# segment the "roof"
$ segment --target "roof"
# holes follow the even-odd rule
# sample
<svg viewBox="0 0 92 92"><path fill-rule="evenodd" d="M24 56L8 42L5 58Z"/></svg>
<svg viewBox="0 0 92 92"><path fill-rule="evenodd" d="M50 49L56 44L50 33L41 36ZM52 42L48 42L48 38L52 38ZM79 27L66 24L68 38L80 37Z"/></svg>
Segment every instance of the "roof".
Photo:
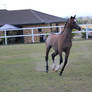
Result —
<svg viewBox="0 0 92 92"><path fill-rule="evenodd" d="M51 15L37 11L31 9L28 9L24 10L0 10L0 25L9 24L16 25L31 24L37 24L50 23L54 23L65 22L66 20L66 19L59 17Z"/></svg>

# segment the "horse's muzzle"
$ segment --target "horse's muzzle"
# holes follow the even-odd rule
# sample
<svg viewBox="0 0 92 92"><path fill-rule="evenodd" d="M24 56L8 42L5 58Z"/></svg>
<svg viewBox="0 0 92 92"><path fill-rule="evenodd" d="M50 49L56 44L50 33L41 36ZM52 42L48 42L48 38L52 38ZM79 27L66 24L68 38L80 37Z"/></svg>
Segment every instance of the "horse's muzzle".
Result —
<svg viewBox="0 0 92 92"><path fill-rule="evenodd" d="M81 28L81 27L79 27L78 29L80 32Z"/></svg>

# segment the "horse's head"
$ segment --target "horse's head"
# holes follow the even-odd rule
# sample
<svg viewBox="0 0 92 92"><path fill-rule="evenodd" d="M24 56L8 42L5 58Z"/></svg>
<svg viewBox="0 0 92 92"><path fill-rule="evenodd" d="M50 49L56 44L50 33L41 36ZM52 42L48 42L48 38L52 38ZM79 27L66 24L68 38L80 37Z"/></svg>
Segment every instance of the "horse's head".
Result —
<svg viewBox="0 0 92 92"><path fill-rule="evenodd" d="M76 16L73 17L71 16L67 23L69 24L67 25L69 25L71 29L76 29L80 31L81 29L81 28L77 23L75 18Z"/></svg>

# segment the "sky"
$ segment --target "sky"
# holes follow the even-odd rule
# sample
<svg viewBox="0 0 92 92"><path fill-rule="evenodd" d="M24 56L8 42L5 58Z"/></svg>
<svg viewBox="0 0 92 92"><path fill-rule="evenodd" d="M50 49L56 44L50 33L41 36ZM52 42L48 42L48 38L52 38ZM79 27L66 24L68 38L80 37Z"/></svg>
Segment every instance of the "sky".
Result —
<svg viewBox="0 0 92 92"><path fill-rule="evenodd" d="M92 16L92 0L0 0L0 9L14 10L27 9L31 9L39 11L45 13L61 17L69 17L75 15L79 17L80 16Z"/></svg>

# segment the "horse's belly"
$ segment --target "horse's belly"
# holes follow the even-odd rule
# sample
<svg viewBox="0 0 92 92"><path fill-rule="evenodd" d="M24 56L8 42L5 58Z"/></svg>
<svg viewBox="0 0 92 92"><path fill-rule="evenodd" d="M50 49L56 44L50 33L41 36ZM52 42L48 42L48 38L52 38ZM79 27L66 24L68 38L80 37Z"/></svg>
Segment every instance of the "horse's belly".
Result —
<svg viewBox="0 0 92 92"><path fill-rule="evenodd" d="M64 48L62 49L71 48L72 44L71 42L66 42L68 43L64 43L63 47Z"/></svg>

